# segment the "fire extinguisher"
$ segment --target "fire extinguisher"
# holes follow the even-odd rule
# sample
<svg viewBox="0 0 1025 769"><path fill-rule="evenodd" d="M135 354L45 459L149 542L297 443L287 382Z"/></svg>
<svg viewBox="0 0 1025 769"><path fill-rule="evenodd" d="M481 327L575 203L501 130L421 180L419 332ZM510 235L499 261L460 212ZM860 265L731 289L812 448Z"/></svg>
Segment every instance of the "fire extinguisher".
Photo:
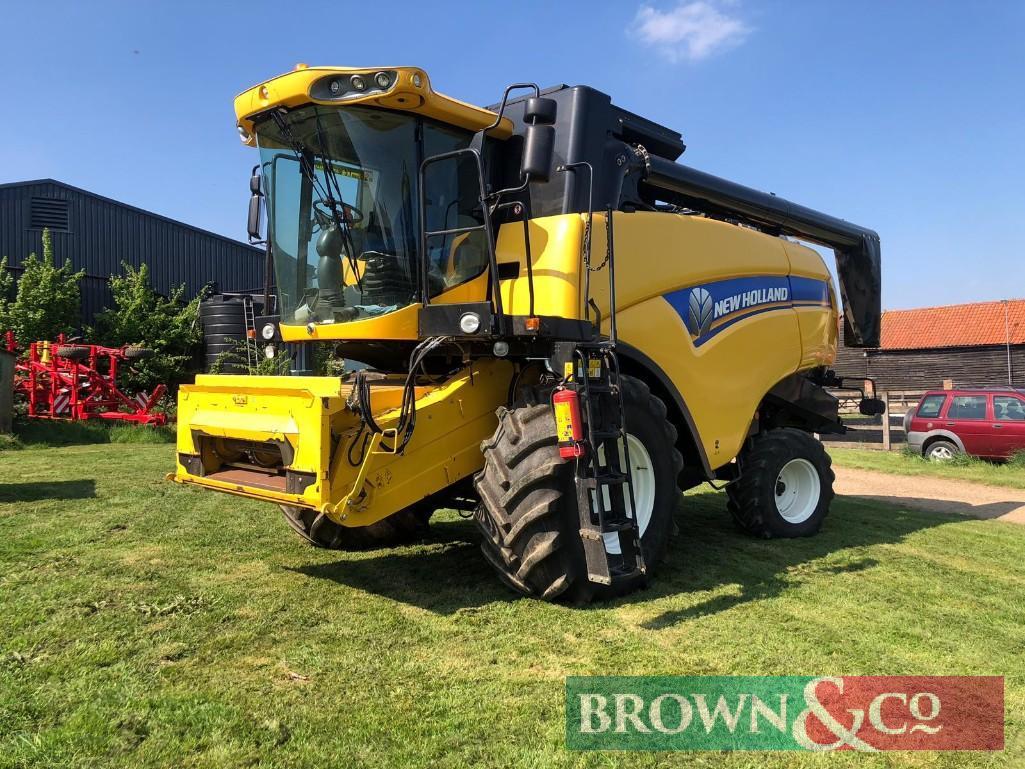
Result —
<svg viewBox="0 0 1025 769"><path fill-rule="evenodd" d="M576 390L560 386L553 395L552 400L556 423L559 453L563 459L571 459L583 456L585 452L585 445L583 441L583 426L578 394Z"/></svg>

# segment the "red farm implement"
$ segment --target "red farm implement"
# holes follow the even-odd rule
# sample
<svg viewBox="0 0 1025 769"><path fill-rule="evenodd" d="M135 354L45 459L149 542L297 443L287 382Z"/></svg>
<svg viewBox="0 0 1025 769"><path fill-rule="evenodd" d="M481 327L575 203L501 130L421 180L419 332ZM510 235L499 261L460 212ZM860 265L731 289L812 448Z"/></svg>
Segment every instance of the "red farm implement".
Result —
<svg viewBox="0 0 1025 769"><path fill-rule="evenodd" d="M152 351L136 347L111 348L98 345L69 344L61 340L57 342L42 341L30 343L27 356L20 359L15 368L15 392L28 403L28 417L61 420L109 419L149 425L166 425L166 414L151 411L167 390L163 384L157 386L151 394L142 393L133 397L119 389L117 382L119 368L151 355ZM6 343L8 351L15 351L13 336L8 332Z"/></svg>

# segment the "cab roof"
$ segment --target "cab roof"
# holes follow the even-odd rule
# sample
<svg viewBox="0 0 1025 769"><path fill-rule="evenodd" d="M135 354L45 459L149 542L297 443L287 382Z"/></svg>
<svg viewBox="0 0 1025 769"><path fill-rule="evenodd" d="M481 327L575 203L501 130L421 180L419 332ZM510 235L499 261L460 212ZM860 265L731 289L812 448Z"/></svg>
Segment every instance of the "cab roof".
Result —
<svg viewBox="0 0 1025 769"><path fill-rule="evenodd" d="M276 107L292 108L307 104L343 105L360 104L414 113L472 131L477 131L492 125L498 116L492 111L463 102L434 91L426 72L418 67L402 66L360 68L319 66L314 68L299 63L294 70L254 85L241 93L233 100L240 133L245 144L253 146L253 118ZM512 123L505 119L488 135L504 139L512 133ZM359 77L366 89L359 93L347 85ZM377 87L375 78L379 75L384 75L388 83L387 87ZM339 83L338 96L330 84Z"/></svg>

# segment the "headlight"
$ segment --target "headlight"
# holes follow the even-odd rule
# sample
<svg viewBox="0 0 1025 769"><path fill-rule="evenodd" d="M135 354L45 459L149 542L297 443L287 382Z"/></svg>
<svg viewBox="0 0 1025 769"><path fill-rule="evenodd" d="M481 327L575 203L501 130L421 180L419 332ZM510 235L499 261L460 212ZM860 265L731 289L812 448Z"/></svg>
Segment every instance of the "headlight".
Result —
<svg viewBox="0 0 1025 769"><path fill-rule="evenodd" d="M261 330L261 335L264 340L269 340L273 339L276 331L275 324L271 323L266 323Z"/></svg>
<svg viewBox="0 0 1025 769"><path fill-rule="evenodd" d="M460 329L466 334L475 334L480 328L480 317L477 313L467 312L462 315L459 322Z"/></svg>
<svg viewBox="0 0 1025 769"><path fill-rule="evenodd" d="M265 346L264 351L265 357L268 359L273 359L276 354L276 350L275 345L272 344Z"/></svg>
<svg viewBox="0 0 1025 769"><path fill-rule="evenodd" d="M310 96L315 99L332 100L357 99L366 96L386 93L395 87L398 79L398 72L393 70L386 70L373 73L354 73L342 75L332 75L318 79L310 86Z"/></svg>

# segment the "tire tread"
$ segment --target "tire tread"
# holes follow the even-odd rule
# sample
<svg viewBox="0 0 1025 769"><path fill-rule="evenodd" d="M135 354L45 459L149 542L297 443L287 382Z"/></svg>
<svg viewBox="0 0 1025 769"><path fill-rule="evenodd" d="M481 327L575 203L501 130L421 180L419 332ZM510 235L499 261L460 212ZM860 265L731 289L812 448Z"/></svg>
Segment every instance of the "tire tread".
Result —
<svg viewBox="0 0 1025 769"><path fill-rule="evenodd" d="M762 500L766 487L775 485L780 458L784 456L802 456L825 469L819 506L827 512L834 496L833 487L835 476L831 466L831 458L819 441L804 431L794 428L777 428L755 435L750 446L740 454L741 477L727 486L727 508L738 527L746 533L759 538L768 539L788 535L771 516L776 512L767 510ZM799 536L808 536L817 532L825 516L825 512L816 517L814 526Z"/></svg>

